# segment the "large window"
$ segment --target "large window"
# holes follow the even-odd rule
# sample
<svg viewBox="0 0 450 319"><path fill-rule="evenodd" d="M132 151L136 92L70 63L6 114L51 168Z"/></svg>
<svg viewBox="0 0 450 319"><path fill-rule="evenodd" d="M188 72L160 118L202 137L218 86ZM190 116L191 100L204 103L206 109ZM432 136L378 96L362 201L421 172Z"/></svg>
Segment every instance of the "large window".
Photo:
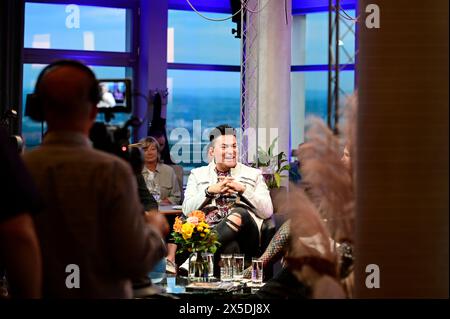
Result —
<svg viewBox="0 0 450 319"><path fill-rule="evenodd" d="M212 128L220 124L227 123L236 127L240 126L240 93L239 82L240 74L233 72L190 71L178 70L169 70L168 77L171 111L169 112L167 117L169 130L179 127L183 127L191 131L194 120L202 120L202 127L208 127Z"/></svg>
<svg viewBox="0 0 450 319"><path fill-rule="evenodd" d="M306 120L310 116L321 117L326 123L328 119L328 71L328 12L320 12L298 15L294 16L292 35L292 59L293 71L291 75L291 139L293 148L304 140ZM340 101L338 114L343 115L347 97L354 92L355 82L354 78L355 48L355 23L350 17L355 17L355 10L345 10L340 19L339 30L339 62L341 66L339 74Z"/></svg>
<svg viewBox="0 0 450 319"><path fill-rule="evenodd" d="M304 54L299 54L299 52L292 52L292 65L324 65L328 63L328 12L321 12L317 13L312 13L301 16L293 16L296 17L302 17L306 21L299 27L304 27L304 42L301 43L304 49ZM353 21L341 18L339 27L340 29L340 63L354 63L353 59L355 50L355 27ZM345 12L354 17L355 11L353 10L349 10ZM302 30L294 30L293 33L297 33ZM293 39L294 42L299 40L297 39Z"/></svg>
<svg viewBox="0 0 450 319"><path fill-rule="evenodd" d="M24 115L22 123L22 135L28 148L32 148L39 145L42 141L42 134L46 127L41 123L35 122ZM42 69L47 65L44 64L24 64L23 69L23 92L22 97L23 101L23 107L22 114L25 114L25 108L26 94L33 93L37 78ZM120 67L90 66L91 68L99 79L104 78L123 78L127 77L127 73L131 72L130 68ZM129 115L124 113L115 114L115 118L111 120L110 124L121 125L129 118ZM104 122L104 114L97 114L97 121Z"/></svg>
<svg viewBox="0 0 450 319"><path fill-rule="evenodd" d="M304 83L305 106L306 104L305 113L305 117L312 116L319 117L325 120L327 119L327 105L328 93L327 89L328 81L328 73L325 71L319 71L315 72L292 72L291 77L291 82L295 84ZM345 96L353 93L354 89L354 71L345 71L340 74L340 85L342 100L342 105L345 105ZM296 94L296 87L292 87L293 94Z"/></svg>
<svg viewBox="0 0 450 319"><path fill-rule="evenodd" d="M174 149L173 157L181 162L180 164L187 168L204 165L207 159L204 153L198 154L199 150L204 151L208 143L207 134L213 128L221 124L227 124L236 128L240 127L240 104L239 73L228 72L169 70L168 74L169 94L169 110L167 114L167 128L170 146L182 143L189 151L189 156L180 157L175 151L180 148ZM202 161L199 160L201 154Z"/></svg>
<svg viewBox="0 0 450 319"><path fill-rule="evenodd" d="M169 10L168 21L168 62L183 63L209 64L230 65L240 65L240 40L233 37L231 30L236 26L229 20L220 22L207 20L192 11ZM229 14L205 13L209 17L215 19L221 19L229 16Z"/></svg>
<svg viewBox="0 0 450 319"><path fill-rule="evenodd" d="M56 4L30 3L26 3L25 10L25 23L24 48L58 49L71 50L91 50L121 52L125 52L131 50L127 45L126 17L128 9Z"/></svg>
<svg viewBox="0 0 450 319"><path fill-rule="evenodd" d="M133 18L136 14L135 2L126 3L122 1L121 8L67 4L65 0L58 3L54 0L49 3L43 0L42 3L26 2L25 7L24 51L22 104L24 109L26 100L26 94L33 92L37 78L41 70L50 62L59 59L71 59L80 60L90 66L98 78L133 78L137 52L136 37L131 27ZM33 121L24 115L22 121L22 133L27 148L32 148L42 143L42 135L45 130L45 125ZM118 113L109 124L122 125L131 114ZM104 121L104 114L98 114L97 121Z"/></svg>
<svg viewBox="0 0 450 319"><path fill-rule="evenodd" d="M167 80L169 91L167 113L167 130L172 158L184 166L187 173L191 168L204 165L207 161L205 151L209 142L207 138L209 130L220 124L228 124L236 128L240 127L240 39L236 39L231 31L235 26L230 20L219 22L208 21L192 11L169 10L168 31L168 57L169 67ZM221 19L230 15L207 12L203 14L214 19Z"/></svg>

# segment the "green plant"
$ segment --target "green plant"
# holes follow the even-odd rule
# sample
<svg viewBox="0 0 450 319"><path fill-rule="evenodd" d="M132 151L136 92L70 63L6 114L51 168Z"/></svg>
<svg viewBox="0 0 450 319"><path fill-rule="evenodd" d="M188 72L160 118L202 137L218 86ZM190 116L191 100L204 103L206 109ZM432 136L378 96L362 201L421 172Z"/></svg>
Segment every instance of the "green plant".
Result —
<svg viewBox="0 0 450 319"><path fill-rule="evenodd" d="M279 152L278 154L274 154L274 149L276 145L278 138L277 136L272 142L267 151L266 151L260 147L258 149L258 158L254 160L252 166L261 169L263 175L267 186L269 189L278 188L281 186L281 179L287 177L281 174L285 171L289 171L290 167L289 164L284 164L288 162L286 154L283 152Z"/></svg>

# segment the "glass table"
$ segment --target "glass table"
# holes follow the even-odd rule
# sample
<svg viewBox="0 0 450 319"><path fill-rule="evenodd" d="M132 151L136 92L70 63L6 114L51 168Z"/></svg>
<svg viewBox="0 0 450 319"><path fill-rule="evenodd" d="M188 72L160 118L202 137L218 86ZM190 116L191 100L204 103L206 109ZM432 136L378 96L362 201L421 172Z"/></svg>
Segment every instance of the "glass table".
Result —
<svg viewBox="0 0 450 319"><path fill-rule="evenodd" d="M158 298L181 299L202 299L206 298L223 299L256 299L256 292L265 284L253 284L250 280L232 281L223 282L214 278L204 282L192 281L185 277L172 275L168 275L160 281L149 286L134 290L135 294L135 298Z"/></svg>

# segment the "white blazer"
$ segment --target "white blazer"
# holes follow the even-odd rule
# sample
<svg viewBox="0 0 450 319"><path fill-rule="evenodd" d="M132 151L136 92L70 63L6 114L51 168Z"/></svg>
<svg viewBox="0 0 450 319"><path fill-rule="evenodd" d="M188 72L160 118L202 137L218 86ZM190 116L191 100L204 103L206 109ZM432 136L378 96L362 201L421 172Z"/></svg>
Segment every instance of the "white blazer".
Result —
<svg viewBox="0 0 450 319"><path fill-rule="evenodd" d="M273 207L269 191L260 170L246 166L238 162L236 166L230 170L230 174L237 181L245 185L246 189L242 195L254 205L256 209L254 213L250 211L249 212L260 229L264 219L270 218L273 213ZM215 170L215 163L211 162L208 166L193 169L188 179L182 207L185 215L189 214L192 211L197 209L202 205L206 198L205 189L210 186L217 183L218 176Z"/></svg>

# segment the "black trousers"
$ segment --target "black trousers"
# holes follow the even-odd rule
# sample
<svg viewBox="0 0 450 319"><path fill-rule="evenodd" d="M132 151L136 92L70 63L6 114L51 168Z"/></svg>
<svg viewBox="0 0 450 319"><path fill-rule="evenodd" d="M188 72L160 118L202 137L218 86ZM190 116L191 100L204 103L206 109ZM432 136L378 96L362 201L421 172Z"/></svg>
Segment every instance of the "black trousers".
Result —
<svg viewBox="0 0 450 319"><path fill-rule="evenodd" d="M241 220L241 226L229 226L230 222L227 217L214 227L218 234L218 240L221 244L214 257L214 261L215 265L214 269L214 273L216 277L220 274L219 261L220 263L220 255L223 254L244 253L245 257L245 267L248 267L251 263L251 257L258 257L261 255L260 248L260 236L258 227L252 216L250 214L245 208L239 207L232 209L230 215L235 214L239 215Z"/></svg>

